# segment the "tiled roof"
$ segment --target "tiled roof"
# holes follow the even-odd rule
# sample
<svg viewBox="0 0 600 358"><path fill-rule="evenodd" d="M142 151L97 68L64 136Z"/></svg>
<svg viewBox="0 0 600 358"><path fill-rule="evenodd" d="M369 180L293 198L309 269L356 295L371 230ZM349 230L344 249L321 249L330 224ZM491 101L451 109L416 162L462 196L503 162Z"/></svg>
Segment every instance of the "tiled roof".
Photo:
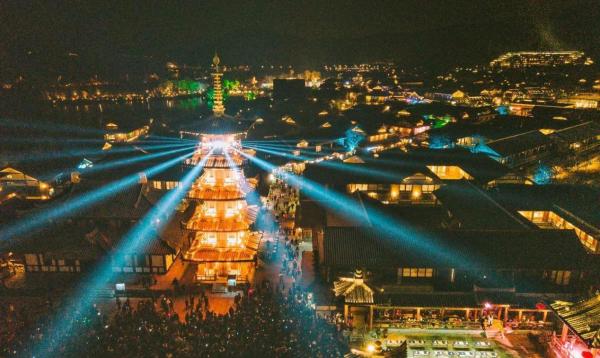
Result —
<svg viewBox="0 0 600 358"><path fill-rule="evenodd" d="M346 303L374 303L374 291L361 279L351 278L345 277L341 277L340 279L334 282L334 292L336 296L343 296Z"/></svg>
<svg viewBox="0 0 600 358"><path fill-rule="evenodd" d="M325 211L321 205L317 202L312 200L301 200L300 204L296 210L295 219L295 226L302 228L321 227L326 224Z"/></svg>
<svg viewBox="0 0 600 358"><path fill-rule="evenodd" d="M550 305L552 309L559 318L570 327L572 331L580 337L587 344L589 348L600 348L600 293L588 299L576 303L561 301L556 301Z"/></svg>
<svg viewBox="0 0 600 358"><path fill-rule="evenodd" d="M242 219L234 218L222 218L202 217L198 218L194 217L188 221L186 225L186 229L190 230L208 232L225 232L240 231L247 230L251 221Z"/></svg>
<svg viewBox="0 0 600 358"><path fill-rule="evenodd" d="M212 155L206 162L204 166L206 168L228 168L232 167L232 163L224 156L220 156ZM238 167L243 164L243 159L238 156L233 156L235 157L231 157L231 161Z"/></svg>
<svg viewBox="0 0 600 358"><path fill-rule="evenodd" d="M113 194L110 198L93 204L84 210L75 213L70 217L77 218L102 219L107 219L136 220L146 215L152 206L145 194L146 189L144 185L137 184L123 189ZM98 189L102 184L95 182L82 181L83 183L75 185L72 191L65 197L58 199L64 201L85 196L88 192Z"/></svg>
<svg viewBox="0 0 600 358"><path fill-rule="evenodd" d="M538 130L533 130L528 132L522 133L508 137L498 139L487 143L487 146L492 149L501 156L507 156L518 153L541 146L551 144L552 140Z"/></svg>
<svg viewBox="0 0 600 358"><path fill-rule="evenodd" d="M50 258L83 259L95 260L114 251L117 244L127 231L127 228L120 230L102 230L81 225L71 224L51 227L46 228L42 231L17 242L11 248L12 251L22 253L42 253ZM167 254L175 252L165 242L158 237L152 236L148 238L148 244L140 247L134 252L129 254L139 254L143 253L156 254Z"/></svg>
<svg viewBox="0 0 600 358"><path fill-rule="evenodd" d="M147 243L136 252L138 254L142 252L147 254L156 255L166 255L175 254L176 250L171 247L164 241L158 237L154 237L149 239Z"/></svg>
<svg viewBox="0 0 600 358"><path fill-rule="evenodd" d="M465 180L457 182L449 183L434 192L435 197L451 212L453 217L457 219L461 224L460 229L479 230L513 230L533 228L526 220L516 213L507 210L502 206L498 204L491 194Z"/></svg>
<svg viewBox="0 0 600 358"><path fill-rule="evenodd" d="M400 183L407 177L417 174L422 174L437 180L437 178L426 166L402 167L394 165L381 161L372 161L365 163L348 163L338 160L331 160L307 165L305 170L303 176L310 180L320 183L332 185L345 185L353 183L372 184L393 184Z"/></svg>
<svg viewBox="0 0 600 358"><path fill-rule="evenodd" d="M553 184L545 185L523 185L506 184L502 185L498 185L490 194L494 199L511 211L532 210L553 211L560 216L589 233L595 235L600 234L600 191L596 188L590 186L580 185Z"/></svg>
<svg viewBox="0 0 600 358"><path fill-rule="evenodd" d="M597 137L600 133L600 125L594 122L590 121L573 126L558 130L551 134L550 136L562 141L569 143L581 140Z"/></svg>
<svg viewBox="0 0 600 358"><path fill-rule="evenodd" d="M248 194L236 186L229 186L225 187L221 186L215 187L208 187L204 186L200 188L194 188L188 193L188 197L192 199L209 200L235 200L242 199Z"/></svg>
<svg viewBox="0 0 600 358"><path fill-rule="evenodd" d="M477 153L473 153L468 150L460 148L454 148L452 149L418 149L412 150L407 153L396 149L379 153L379 159L389 161L396 165L407 166L458 166L474 178L475 181L485 184L494 179L501 177L509 171L505 166L483 154Z"/></svg>
<svg viewBox="0 0 600 358"><path fill-rule="evenodd" d="M370 269L397 267L423 267L477 269L552 269L556 270L579 269L587 266L589 257L574 232L565 230L499 231L444 230L440 231L414 231L415 237L393 237L374 228L340 227L329 227L324 230L324 265L352 269L358 267Z"/></svg>
<svg viewBox="0 0 600 358"><path fill-rule="evenodd" d="M258 250L259 245L262 238L262 233L260 232L252 232L247 235L247 236L245 240L245 244L246 248L256 251Z"/></svg>
<svg viewBox="0 0 600 358"><path fill-rule="evenodd" d="M191 250L185 254L184 259L197 262L246 262L253 261L257 252L246 248L214 249L208 249L204 248L199 250Z"/></svg>

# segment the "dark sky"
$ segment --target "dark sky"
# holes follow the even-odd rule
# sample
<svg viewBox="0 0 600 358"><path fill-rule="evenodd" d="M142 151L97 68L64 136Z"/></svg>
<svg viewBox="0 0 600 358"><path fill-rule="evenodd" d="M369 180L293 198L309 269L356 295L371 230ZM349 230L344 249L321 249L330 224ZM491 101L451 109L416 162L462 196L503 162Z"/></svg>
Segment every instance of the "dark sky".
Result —
<svg viewBox="0 0 600 358"><path fill-rule="evenodd" d="M0 3L0 64L6 67L18 66L28 60L23 55L31 50L44 59L37 59L45 65L58 65L66 52L76 52L91 66L116 66L128 61L163 61L169 59L182 62L207 64L214 49L222 53L223 61L230 64L289 63L308 66L329 62L354 62L390 59L410 65L419 64L432 67L486 61L503 51L530 49L583 49L595 55L600 47L600 1L453 1L449 0L391 1L184 1L50 1L5 0Z"/></svg>

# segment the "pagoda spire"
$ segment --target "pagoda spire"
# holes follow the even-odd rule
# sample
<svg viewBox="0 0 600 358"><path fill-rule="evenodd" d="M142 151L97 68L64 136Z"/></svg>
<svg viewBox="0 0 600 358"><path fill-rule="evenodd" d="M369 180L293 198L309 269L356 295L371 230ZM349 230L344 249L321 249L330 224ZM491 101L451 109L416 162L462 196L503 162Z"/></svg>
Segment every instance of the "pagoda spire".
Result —
<svg viewBox="0 0 600 358"><path fill-rule="evenodd" d="M221 79L223 74L219 68L220 60L216 52L212 61L214 66L215 72L212 73L214 94L213 97L213 114L218 117L223 116L225 112L225 108L223 104L223 92L221 83Z"/></svg>

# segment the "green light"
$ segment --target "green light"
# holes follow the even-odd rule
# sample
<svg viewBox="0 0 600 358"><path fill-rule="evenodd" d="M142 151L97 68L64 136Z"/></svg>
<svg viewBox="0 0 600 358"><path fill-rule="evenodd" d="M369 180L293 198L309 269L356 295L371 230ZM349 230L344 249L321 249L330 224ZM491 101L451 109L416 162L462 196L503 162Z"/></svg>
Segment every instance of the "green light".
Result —
<svg viewBox="0 0 600 358"><path fill-rule="evenodd" d="M423 115L423 118L427 121L432 125L432 128L440 128L444 127L453 120L451 116L447 114L443 116L438 116L431 114L428 115Z"/></svg>

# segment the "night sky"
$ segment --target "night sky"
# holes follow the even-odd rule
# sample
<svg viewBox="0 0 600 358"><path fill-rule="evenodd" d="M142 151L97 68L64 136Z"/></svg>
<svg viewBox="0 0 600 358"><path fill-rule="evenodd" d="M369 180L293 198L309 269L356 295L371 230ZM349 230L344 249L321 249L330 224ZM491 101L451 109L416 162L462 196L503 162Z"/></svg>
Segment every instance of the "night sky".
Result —
<svg viewBox="0 0 600 358"><path fill-rule="evenodd" d="M211 52L219 51L226 64L292 64L300 66L315 66L323 63L392 60L408 65L420 65L434 69L460 64L482 63L507 50L544 49L582 49L594 56L600 47L600 1L336 1L219 1L171 2L134 1L21 1L3 1L0 7L0 63L4 70L16 70L28 63L59 68L67 52L77 53L85 64L103 69L173 60L193 64L208 64Z"/></svg>

